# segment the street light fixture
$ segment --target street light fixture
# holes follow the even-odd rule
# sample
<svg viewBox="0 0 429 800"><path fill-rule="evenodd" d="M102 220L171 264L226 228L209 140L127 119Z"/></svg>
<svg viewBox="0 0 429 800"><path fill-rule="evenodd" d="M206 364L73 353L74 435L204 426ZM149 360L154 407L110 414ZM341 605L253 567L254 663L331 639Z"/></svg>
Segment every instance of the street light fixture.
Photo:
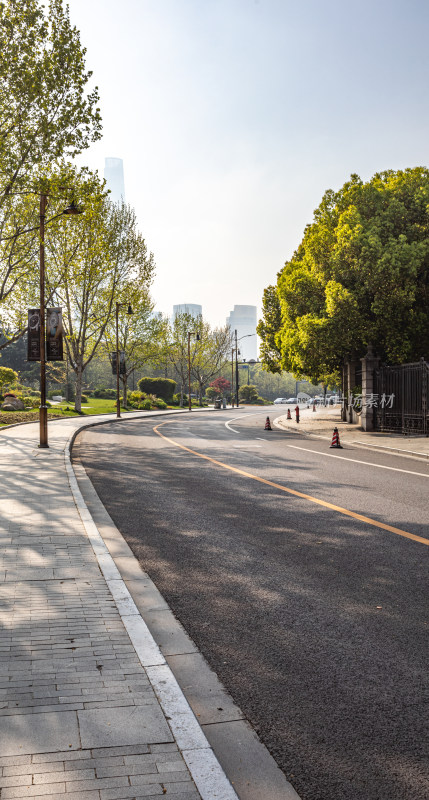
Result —
<svg viewBox="0 0 429 800"><path fill-rule="evenodd" d="M39 416L40 448L48 448L48 433L47 416L46 393L46 363L45 340L45 246L44 242L45 234L45 220L48 195L44 193L40 193L40 222L39 226L40 244L39 258L40 272L40 399ZM83 213L83 210L77 207L73 201L62 213L69 215L75 215Z"/></svg>
<svg viewBox="0 0 429 800"><path fill-rule="evenodd" d="M192 335L196 335L196 341L199 341L200 339L199 333L194 331L189 331L187 335L188 337L188 403L189 411L193 410L192 409L191 404L191 383L190 362L190 339Z"/></svg>
<svg viewBox="0 0 429 800"><path fill-rule="evenodd" d="M116 395L117 417L119 419L121 418L120 409L120 395L119 380L120 372L119 349L119 308L123 306L127 305L127 302L116 302ZM128 303L127 315L132 315L133 313L130 303Z"/></svg>
<svg viewBox="0 0 429 800"><path fill-rule="evenodd" d="M235 328L235 339L236 361L236 407L239 408L239 380L238 357L239 352L238 348L238 342L245 338L256 336L257 333L244 335L237 339L237 331Z"/></svg>

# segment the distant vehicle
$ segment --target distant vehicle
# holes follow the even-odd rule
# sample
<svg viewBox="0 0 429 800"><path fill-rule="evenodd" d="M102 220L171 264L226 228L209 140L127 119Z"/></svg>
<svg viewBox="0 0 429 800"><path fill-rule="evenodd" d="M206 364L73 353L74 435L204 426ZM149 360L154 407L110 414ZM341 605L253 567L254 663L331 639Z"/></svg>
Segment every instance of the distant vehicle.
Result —
<svg viewBox="0 0 429 800"><path fill-rule="evenodd" d="M287 398L278 398L274 400L274 404L285 404L289 402Z"/></svg>
<svg viewBox="0 0 429 800"><path fill-rule="evenodd" d="M291 403L291 404L299 402L297 401L299 400L295 397L291 397L286 400L287 403Z"/></svg>

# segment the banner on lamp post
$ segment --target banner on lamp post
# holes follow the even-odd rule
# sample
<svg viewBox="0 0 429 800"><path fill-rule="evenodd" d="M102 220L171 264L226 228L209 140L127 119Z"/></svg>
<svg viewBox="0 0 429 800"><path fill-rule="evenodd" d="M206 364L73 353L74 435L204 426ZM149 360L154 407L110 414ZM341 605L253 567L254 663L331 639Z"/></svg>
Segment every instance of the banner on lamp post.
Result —
<svg viewBox="0 0 429 800"><path fill-rule="evenodd" d="M46 361L63 361L63 339L62 335L63 331L62 326L62 309L59 307L55 308L48 308L46 314Z"/></svg>
<svg viewBox="0 0 429 800"><path fill-rule="evenodd" d="M126 374L125 351L119 351L119 374L122 375ZM110 353L110 358L112 369L112 374L116 376L117 374L117 353L118 352L114 351Z"/></svg>
<svg viewBox="0 0 429 800"><path fill-rule="evenodd" d="M27 361L40 361L41 354L40 351L40 309L28 309L28 326L27 349Z"/></svg>

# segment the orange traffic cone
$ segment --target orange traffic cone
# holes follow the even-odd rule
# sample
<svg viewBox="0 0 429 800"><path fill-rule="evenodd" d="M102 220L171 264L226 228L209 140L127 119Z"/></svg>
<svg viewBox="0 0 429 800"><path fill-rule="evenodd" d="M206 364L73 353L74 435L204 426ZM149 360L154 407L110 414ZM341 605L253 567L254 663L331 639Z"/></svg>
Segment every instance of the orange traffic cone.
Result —
<svg viewBox="0 0 429 800"><path fill-rule="evenodd" d="M291 414L291 412L289 408L287 411L287 419L290 420L292 419Z"/></svg>
<svg viewBox="0 0 429 800"><path fill-rule="evenodd" d="M268 416L266 417L265 430L272 430L269 417Z"/></svg>
<svg viewBox="0 0 429 800"><path fill-rule="evenodd" d="M339 428L335 427L333 432L332 441L330 448L338 448L342 449L340 442L338 429Z"/></svg>

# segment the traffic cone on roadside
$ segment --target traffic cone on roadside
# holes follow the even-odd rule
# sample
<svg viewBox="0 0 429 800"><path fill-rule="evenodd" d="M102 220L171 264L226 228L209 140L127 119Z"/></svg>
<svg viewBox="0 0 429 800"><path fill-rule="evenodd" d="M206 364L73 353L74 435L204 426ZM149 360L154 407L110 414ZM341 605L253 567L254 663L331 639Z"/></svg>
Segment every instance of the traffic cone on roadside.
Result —
<svg viewBox="0 0 429 800"><path fill-rule="evenodd" d="M291 414L291 412L289 408L287 411L287 419L290 420L292 419Z"/></svg>
<svg viewBox="0 0 429 800"><path fill-rule="evenodd" d="M266 417L265 430L272 430L269 417L268 416Z"/></svg>
<svg viewBox="0 0 429 800"><path fill-rule="evenodd" d="M330 448L337 448L342 449L340 442L338 429L339 428L335 427L333 432L332 441Z"/></svg>

